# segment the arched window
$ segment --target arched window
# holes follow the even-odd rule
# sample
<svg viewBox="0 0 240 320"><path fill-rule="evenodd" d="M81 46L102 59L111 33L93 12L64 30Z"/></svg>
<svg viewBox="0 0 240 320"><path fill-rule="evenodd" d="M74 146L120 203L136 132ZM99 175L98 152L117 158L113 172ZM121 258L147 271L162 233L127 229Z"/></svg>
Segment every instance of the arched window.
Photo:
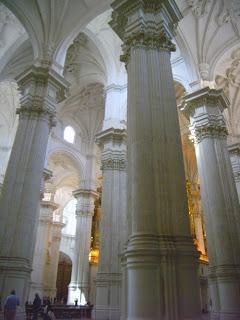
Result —
<svg viewBox="0 0 240 320"><path fill-rule="evenodd" d="M64 130L64 134L63 136L65 141L69 142L70 143L74 143L75 135L75 131L71 126L67 126L67 128L66 126Z"/></svg>

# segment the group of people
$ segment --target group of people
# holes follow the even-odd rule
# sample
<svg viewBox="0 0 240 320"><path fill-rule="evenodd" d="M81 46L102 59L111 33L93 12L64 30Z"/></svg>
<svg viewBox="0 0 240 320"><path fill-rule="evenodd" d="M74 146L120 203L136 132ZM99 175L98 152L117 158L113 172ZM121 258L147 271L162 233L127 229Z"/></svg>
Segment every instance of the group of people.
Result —
<svg viewBox="0 0 240 320"><path fill-rule="evenodd" d="M47 300L43 308L43 313L42 310L42 303L40 298L38 294L36 292L35 297L35 298L33 302L33 320L37 320L40 313L42 313L43 317L43 320L54 320L56 319L53 311L52 308L50 300Z"/></svg>
<svg viewBox="0 0 240 320"><path fill-rule="evenodd" d="M33 303L33 320L37 320L40 313L42 315L43 319L44 320L54 320L56 319L54 314L52 308L50 300L47 300L42 311L42 302L38 294L36 292L35 297ZM16 315L17 307L20 304L19 299L16 294L15 290L12 290L10 294L6 299L3 309L4 313L4 320L14 320L16 319ZM27 309L28 303L25 304L25 305ZM0 307L1 309L1 305L0 303Z"/></svg>
<svg viewBox="0 0 240 320"><path fill-rule="evenodd" d="M33 316L32 320L37 320L39 315L41 315L43 319L44 320L54 320L56 319L52 308L51 302L52 301L48 300L43 301L43 309L42 306L42 302L38 294L36 292L35 297L32 306ZM15 290L12 290L10 294L6 299L4 306L4 320L14 320L16 319L16 315L17 307L20 304L19 299L16 294ZM90 307L94 306L88 301L85 306ZM26 313L27 313L27 309L29 305L27 301L25 305L26 309ZM76 299L75 302L75 306L78 306L78 299ZM1 302L0 304L0 311L1 309ZM54 301L57 302L57 300Z"/></svg>

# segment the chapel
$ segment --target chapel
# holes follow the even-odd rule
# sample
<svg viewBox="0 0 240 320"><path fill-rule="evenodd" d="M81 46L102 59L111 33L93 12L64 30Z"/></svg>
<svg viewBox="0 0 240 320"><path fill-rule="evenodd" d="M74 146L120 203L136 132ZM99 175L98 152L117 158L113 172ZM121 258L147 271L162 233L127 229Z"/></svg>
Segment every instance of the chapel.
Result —
<svg viewBox="0 0 240 320"><path fill-rule="evenodd" d="M70 307L92 305L91 319L103 320L240 320L240 30L240 0L0 0L0 302L0 319L4 319L3 308L6 297L14 289L20 301L16 316L17 320L27 319L25 305L33 302L36 292L43 299Z"/></svg>

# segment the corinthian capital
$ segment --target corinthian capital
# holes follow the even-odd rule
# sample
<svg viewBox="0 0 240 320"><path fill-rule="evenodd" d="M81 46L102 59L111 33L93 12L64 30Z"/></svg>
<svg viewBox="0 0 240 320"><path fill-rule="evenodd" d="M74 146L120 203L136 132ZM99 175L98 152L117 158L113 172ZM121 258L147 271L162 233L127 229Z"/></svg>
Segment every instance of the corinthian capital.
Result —
<svg viewBox="0 0 240 320"><path fill-rule="evenodd" d="M102 170L117 170L122 171L126 170L126 129L118 129L110 128L106 130L99 133L96 137L96 142L101 146L102 150Z"/></svg>
<svg viewBox="0 0 240 320"><path fill-rule="evenodd" d="M54 125L55 122L56 104L64 99L65 99L68 86L68 82L52 69L40 67L33 66L27 70L23 73L19 75L16 79L22 94L21 96L20 103L21 107L16 112L22 117L33 117L40 118L44 119L49 122L50 127Z"/></svg>
<svg viewBox="0 0 240 320"><path fill-rule="evenodd" d="M80 189L73 191L73 194L76 199L77 199L76 212L76 216L93 216L94 212L94 204L95 200L99 197L99 195L96 191L92 190L83 189Z"/></svg>
<svg viewBox="0 0 240 320"><path fill-rule="evenodd" d="M227 98L224 94L222 90L219 90L207 88L202 89L194 92L185 96L184 96L181 109L190 120L190 124L189 128L193 139L195 143L200 143L203 139L208 138L218 138L225 139L227 135L227 130L222 111L229 106L229 102Z"/></svg>
<svg viewBox="0 0 240 320"><path fill-rule="evenodd" d="M110 25L123 41L123 54L120 59L124 62L128 62L130 56L132 47L144 47L147 49L161 49L171 51L175 51L175 46L171 41L174 35L174 30L178 22L182 17L182 16L174 0L115 0L112 5L113 11L112 18Z"/></svg>

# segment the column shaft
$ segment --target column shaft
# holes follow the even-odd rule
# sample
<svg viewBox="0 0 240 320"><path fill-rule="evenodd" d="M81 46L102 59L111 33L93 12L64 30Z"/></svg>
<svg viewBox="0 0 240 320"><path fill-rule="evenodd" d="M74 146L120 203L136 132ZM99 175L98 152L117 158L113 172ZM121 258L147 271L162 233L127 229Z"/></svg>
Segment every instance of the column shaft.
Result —
<svg viewBox="0 0 240 320"><path fill-rule="evenodd" d="M44 284L44 288L43 295L52 299L56 298L56 287L58 268L59 258L60 252L61 232L65 224L60 221L53 221L50 247L49 254L47 258L47 266L45 270L44 279L45 279Z"/></svg>
<svg viewBox="0 0 240 320"><path fill-rule="evenodd" d="M49 239L51 237L53 220L53 211L57 209L58 205L53 202L42 200L40 206L40 215L39 220L36 240L33 261L32 268L33 270L31 276L31 285L29 297L29 301L33 301L36 292L43 298L44 289L46 266L48 257L48 253Z"/></svg>
<svg viewBox="0 0 240 320"><path fill-rule="evenodd" d="M92 219L94 212L94 202L98 194L92 190L88 190L80 189L73 192L74 195L77 199L76 216L77 220L76 229L75 252L75 258L73 262L72 273L71 278L71 282L69 286L68 297L68 303L72 305L77 298L78 302L83 305L89 300L89 256L91 244L91 235Z"/></svg>
<svg viewBox="0 0 240 320"><path fill-rule="evenodd" d="M113 3L113 19L110 24L124 42L122 60L126 63L128 75L128 113L127 117L128 169L128 211L131 216L131 233L125 254L127 271L127 319L196 319L200 314L200 295L199 282L197 274L198 256L191 237L188 216L186 191L181 142L172 72L169 52L175 49L171 41L173 34L172 25L177 23L181 15L174 1L152 1L138 1L118 0Z"/></svg>
<svg viewBox="0 0 240 320"><path fill-rule="evenodd" d="M190 129L195 142L195 147L200 180L202 201L204 210L208 245L209 261L210 268L209 273L209 284L212 303L212 319L233 320L240 318L240 293L239 289L240 285L240 244L239 240L240 224L239 205L238 198L229 156L227 149L226 140L227 131L223 118L222 111L229 103L221 91L207 88L196 91L184 97L183 105L183 109L190 117Z"/></svg>
<svg viewBox="0 0 240 320"><path fill-rule="evenodd" d="M19 123L8 166L5 177L0 204L1 209L0 224L0 281L1 295L3 299L8 295L11 289L15 288L20 300L21 304L25 303L28 297L29 284L34 247L36 236L40 195L41 182L48 139L49 131L53 123L55 112L56 97L59 89L63 90L66 86L61 77L51 70L39 67L32 67L23 74L19 76L17 80L20 87L22 89L21 106L18 111L19 115Z"/></svg>
<svg viewBox="0 0 240 320"><path fill-rule="evenodd" d="M102 164L103 176L102 199L102 217L100 225L100 252L98 270L96 282L96 319L120 319L121 289L121 283L122 279L121 268L121 254L123 250L123 246L127 239L128 226L127 225L127 212L126 207L127 201L126 182L127 184L126 165L126 133L125 129L116 129L110 128L98 134L97 139L98 143L102 146Z"/></svg>

